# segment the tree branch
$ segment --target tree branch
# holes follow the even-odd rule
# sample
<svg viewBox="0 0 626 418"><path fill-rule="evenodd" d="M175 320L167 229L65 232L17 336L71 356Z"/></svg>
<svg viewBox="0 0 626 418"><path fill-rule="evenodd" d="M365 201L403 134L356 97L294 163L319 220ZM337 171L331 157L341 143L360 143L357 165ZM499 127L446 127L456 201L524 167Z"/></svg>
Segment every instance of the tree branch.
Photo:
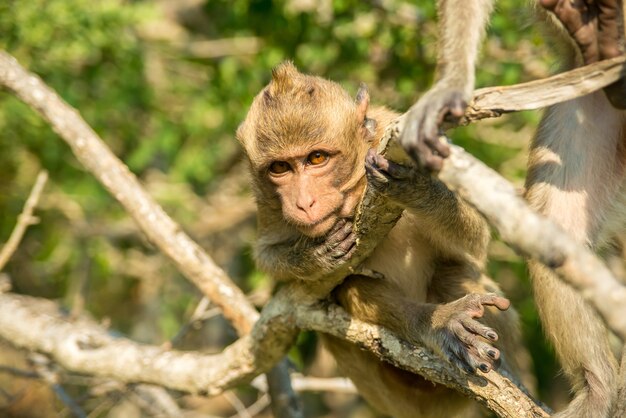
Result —
<svg viewBox="0 0 626 418"><path fill-rule="evenodd" d="M605 87L626 76L626 56L620 56L615 58L595 63L543 79L510 86L490 87L476 90L464 117L464 124L486 118L497 117L503 114L518 111L539 109L582 96Z"/></svg>
<svg viewBox="0 0 626 418"><path fill-rule="evenodd" d="M109 149L99 137L83 119L78 112L64 101L37 76L29 73L9 54L0 50L0 83L11 91L21 100L39 113L71 148L76 157L106 188L134 219L149 239L167 256L176 264L179 270L211 300L222 309L224 316L229 319L240 335L248 334L260 315L243 293L200 247L182 230L144 190L135 176L128 169ZM279 379L277 386L286 390L285 395L292 399L296 396L289 388L289 377L284 366L272 374L272 379ZM289 416L299 417L301 413ZM298 403L293 399L291 404Z"/></svg>
<svg viewBox="0 0 626 418"><path fill-rule="evenodd" d="M125 383L138 382L157 384L172 389L195 393L218 394L238 384L250 381L253 377L268 370L281 358L294 341L292 331L297 327L327 333L354 343L374 353L379 359L424 376L433 381L458 390L481 402L501 416L532 417L544 417L549 416L538 407L510 381L494 371L482 376L468 375L441 360L423 348L414 347L396 337L388 330L353 319L337 306L326 307L319 304L312 306L300 304L294 305L294 299L300 296L301 289L298 285L288 286L272 299L252 334L241 338L219 354L209 355L165 349L161 347L142 345L123 338L114 338L98 324L85 318L70 318L62 312L56 304L44 299L12 294L0 294L0 337L20 347L48 354L63 367L71 371L114 379Z"/></svg>
<svg viewBox="0 0 626 418"><path fill-rule="evenodd" d="M18 218L18 221L9 238L0 251L0 271L2 271L6 264L18 247L28 226L32 225L38 222L37 218L33 216L33 212L38 202L48 177L48 173L44 170L39 172L33 187L21 213Z"/></svg>

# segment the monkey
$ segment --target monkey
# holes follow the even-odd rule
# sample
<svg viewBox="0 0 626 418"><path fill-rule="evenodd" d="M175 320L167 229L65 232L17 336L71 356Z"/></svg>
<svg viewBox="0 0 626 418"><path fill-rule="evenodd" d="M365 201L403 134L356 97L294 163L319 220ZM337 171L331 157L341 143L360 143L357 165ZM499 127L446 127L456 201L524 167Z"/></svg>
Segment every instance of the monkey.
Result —
<svg viewBox="0 0 626 418"><path fill-rule="evenodd" d="M383 107L370 106L366 88L360 88L355 100L338 84L321 78L300 73L291 62L286 62L273 69L271 82L255 98L236 135L248 160L258 212L258 234L254 253L258 268L278 280L316 280L347 262L355 251L356 239L353 224L356 207L366 188L371 187L404 210L397 223L361 265L366 269L380 273L382 277L374 278L352 273L332 293L333 300L355 318L388 328L405 341L423 344L437 354L468 373L488 372L495 367L515 375L518 368L515 350L521 346L517 315L494 282L482 273L490 232L484 220L472 207L427 173L397 164L376 153L375 148L385 129L399 114ZM378 410L396 417L473 417L480 413L478 404L454 391L383 362L352 344L330 336L322 336L323 342L333 355L341 372L351 378L361 395Z"/></svg>
<svg viewBox="0 0 626 418"><path fill-rule="evenodd" d="M577 241L595 249L603 247L613 235L624 228L626 163L626 93L626 82L624 78L605 89L546 109L530 147L525 197L533 208L563 227ZM558 358L573 390L573 398L567 407L555 415L560 418L579 417L606 417L610 412L615 393L617 362L610 349L606 327L593 309L587 305L579 294L558 279L555 274L531 259L528 264L535 301L544 330L555 349ZM494 1L481 0L469 1L446 0L439 2L440 34L436 83L410 110L409 122L401 136L401 142L407 151L423 168L437 172L450 151L448 143L439 139L444 121L457 121L464 113L474 86L474 69L478 48ZM567 70L624 53L620 3L616 0L587 1L579 0L541 0L541 7L534 6L541 20L547 21L562 58L562 70Z"/></svg>

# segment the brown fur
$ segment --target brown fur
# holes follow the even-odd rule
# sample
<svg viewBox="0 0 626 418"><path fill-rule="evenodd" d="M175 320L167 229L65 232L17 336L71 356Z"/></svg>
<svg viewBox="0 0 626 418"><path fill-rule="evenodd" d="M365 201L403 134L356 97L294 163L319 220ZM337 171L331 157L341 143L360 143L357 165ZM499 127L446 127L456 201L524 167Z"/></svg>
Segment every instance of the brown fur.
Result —
<svg viewBox="0 0 626 418"><path fill-rule="evenodd" d="M339 248L351 239L349 234L335 242L336 226L345 222L349 226L358 198L362 195L366 181L364 162L368 149L374 146L388 124L397 114L383 108L367 108L368 100L365 91L360 91L355 102L336 83L301 74L288 62L275 69L271 83L255 99L238 135L250 162L259 212L259 229L256 256L259 266L274 277L285 280L312 280L336 267L342 261L323 252L331 243ZM335 300L351 314L359 319L387 327L408 341L421 341L440 354L445 355L444 345L467 349L447 331L456 314L483 310L482 303L463 298L469 294L480 295L499 291L495 283L479 273L485 261L489 232L481 217L441 183L424 174L416 174L406 184L402 183L398 192L390 197L407 208L396 225L365 262L363 267L382 273L385 278L380 280L353 275L334 291ZM477 404L452 391L378 361L371 355L344 341L328 337L325 341L343 373L350 377L367 400L383 412L398 417L472 417L479 413ZM289 200L299 198L303 184L332 201L327 188L334 188L345 204L333 225L308 236L306 226L284 221L299 216ZM516 313L487 307L482 322L496 330L500 338L497 344L502 353L501 359L493 364L515 369L513 353L520 347ZM306 180L307 167L299 168L299 158L319 148L332 150L335 169L326 175L333 180L331 184L316 177L315 183ZM290 162L289 182L272 175L267 168L276 160ZM485 338L473 336L478 347L487 347ZM505 310L509 302L499 297L496 304ZM315 201L331 208L335 204ZM348 256L350 249L342 248Z"/></svg>

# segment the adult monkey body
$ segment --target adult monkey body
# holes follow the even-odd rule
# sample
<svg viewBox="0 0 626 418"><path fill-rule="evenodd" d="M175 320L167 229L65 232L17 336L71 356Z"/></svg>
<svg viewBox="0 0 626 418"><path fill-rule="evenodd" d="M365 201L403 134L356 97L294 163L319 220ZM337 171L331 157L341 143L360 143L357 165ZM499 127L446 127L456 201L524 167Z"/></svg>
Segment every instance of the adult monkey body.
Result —
<svg viewBox="0 0 626 418"><path fill-rule="evenodd" d="M626 82L622 79L604 90L547 108L531 146L526 191L526 196L532 206L565 228L577 241L596 247L611 238L616 231L623 231L626 198L626 112L619 110L626 108ZM601 418L609 415L615 390L617 363L609 347L606 329L596 314L575 291L560 281L552 272L532 260L529 265L536 302L545 331L553 343L566 375L570 380L575 393L570 406L554 416L565 417ZM440 126L444 119L461 117L474 85L473 71L479 42L493 2L484 0L440 0L441 34L439 57L439 81L415 105L401 141L409 153L425 167L438 170L449 151L448 144L438 141ZM542 0L542 5L553 13L563 24L555 35L563 58L563 69L568 69L619 55L623 47L620 5L618 1Z"/></svg>
<svg viewBox="0 0 626 418"><path fill-rule="evenodd" d="M274 69L271 83L257 96L237 134L249 160L257 203L259 226L256 254L258 266L279 280L315 280L349 258L354 248L355 238L351 224L355 209L367 183L406 209L399 221L364 263L363 267L382 273L383 279L352 275L334 291L335 300L356 318L387 327L407 341L420 341L455 364L471 372L499 367L515 370L514 351L519 349L517 318L506 299L497 295L498 287L480 272L485 260L489 231L479 214L429 175L401 167L372 152L386 126L398 115L384 108L369 107L369 97L364 89L360 90L355 101L338 85L329 81L299 73L289 62ZM351 377L362 395L382 412L397 417L472 417L478 412L477 404L455 392L379 361L372 355L345 341L327 338L326 342L344 373Z"/></svg>

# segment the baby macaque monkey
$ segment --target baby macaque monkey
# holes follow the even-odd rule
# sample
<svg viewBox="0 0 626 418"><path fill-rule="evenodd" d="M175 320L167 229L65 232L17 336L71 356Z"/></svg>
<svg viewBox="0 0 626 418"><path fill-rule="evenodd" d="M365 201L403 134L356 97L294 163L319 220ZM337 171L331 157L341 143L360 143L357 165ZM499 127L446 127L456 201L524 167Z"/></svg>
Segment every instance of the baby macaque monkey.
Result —
<svg viewBox="0 0 626 418"><path fill-rule="evenodd" d="M392 163L374 151L386 127L398 114L382 107L370 107L367 91L361 87L355 101L336 83L300 73L289 61L277 67L268 86L257 95L237 135L249 161L258 209L258 238L255 255L259 267L278 280L315 280L346 262L354 251L355 241L352 225L355 209L366 187L372 187L405 209L399 221L363 264L364 268L382 273L383 279L352 275L333 291L334 300L356 318L388 328L407 341L422 343L447 360L470 373L498 368L516 372L514 352L520 347L517 316L494 282L482 274L490 232L476 211L428 174ZM341 371L351 378L364 398L381 411L396 417L456 417L475 416L480 409L476 403L451 390L377 360L374 356L343 340L325 337L324 341L334 356Z"/></svg>
<svg viewBox="0 0 626 418"><path fill-rule="evenodd" d="M563 227L577 241L595 248L600 247L616 234L624 232L626 204L626 111L626 77L604 89L548 108L531 143L526 184L526 196L531 206ZM609 345L606 328L594 310L585 302L580 294L557 278L553 272L531 259L529 266L535 299L545 332L553 344L566 376L571 382L574 396L568 407L554 416L561 418L603 418L610 414L616 391L617 363ZM474 68L479 44L494 0L447 0L438 2L440 16L437 82L413 107L401 139L404 148L423 168L438 171L450 151L448 144L439 140L444 120L457 120L463 116L474 86ZM624 54L623 19L623 2L618 0L541 0L533 2L541 20L546 20L553 33L551 41L562 58L562 69L566 70Z"/></svg>

